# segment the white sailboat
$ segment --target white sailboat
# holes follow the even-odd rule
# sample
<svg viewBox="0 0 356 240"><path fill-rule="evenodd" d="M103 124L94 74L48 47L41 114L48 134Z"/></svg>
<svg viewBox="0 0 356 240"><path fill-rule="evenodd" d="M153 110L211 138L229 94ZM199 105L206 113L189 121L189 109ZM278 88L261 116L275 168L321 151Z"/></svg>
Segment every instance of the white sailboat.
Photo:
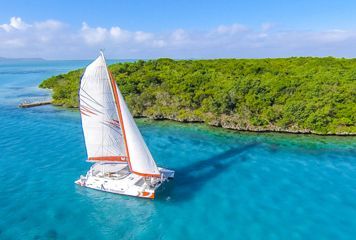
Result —
<svg viewBox="0 0 356 240"><path fill-rule="evenodd" d="M174 177L174 171L158 167L155 162L132 116L116 83L108 69L106 63L103 53L101 52L99 57L89 65L87 67L81 79L79 95L81 118L88 158L88 161L94 163L85 176L81 176L75 183L81 186L108 192L146 198L155 198L155 192L163 183L169 179Z"/></svg>

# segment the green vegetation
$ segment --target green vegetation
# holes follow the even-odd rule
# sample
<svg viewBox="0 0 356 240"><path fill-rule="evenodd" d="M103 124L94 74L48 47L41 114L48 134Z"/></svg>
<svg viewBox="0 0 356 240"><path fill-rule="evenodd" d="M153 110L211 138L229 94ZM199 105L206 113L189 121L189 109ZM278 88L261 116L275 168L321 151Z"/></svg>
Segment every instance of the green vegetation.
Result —
<svg viewBox="0 0 356 240"><path fill-rule="evenodd" d="M205 60L179 60L163 59L113 64L109 68L117 82L134 116L142 116L157 119L167 119L190 122L204 122L210 125L242 130L268 131L309 132L320 134L356 134L356 59L317 58L303 57L301 58L267 59L227 59ZM53 103L67 107L77 107L79 80L83 69L50 78L41 83L40 87L53 89Z"/></svg>

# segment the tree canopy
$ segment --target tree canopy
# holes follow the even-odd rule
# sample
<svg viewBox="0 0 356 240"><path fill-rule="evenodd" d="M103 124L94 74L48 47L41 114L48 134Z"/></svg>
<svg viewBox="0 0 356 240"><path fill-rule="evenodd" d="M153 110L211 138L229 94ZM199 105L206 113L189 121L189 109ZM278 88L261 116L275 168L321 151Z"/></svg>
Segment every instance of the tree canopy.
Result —
<svg viewBox="0 0 356 240"><path fill-rule="evenodd" d="M163 59L114 64L109 67L121 90L133 115L161 119L167 119L190 122L203 122L212 125L241 130L269 131L309 132L321 134L356 134L356 59L299 57L297 58L265 59L225 59L203 60L181 60ZM73 71L49 78L41 83L40 87L53 89L53 99L55 104L71 107L78 107L78 96L79 82L83 69Z"/></svg>

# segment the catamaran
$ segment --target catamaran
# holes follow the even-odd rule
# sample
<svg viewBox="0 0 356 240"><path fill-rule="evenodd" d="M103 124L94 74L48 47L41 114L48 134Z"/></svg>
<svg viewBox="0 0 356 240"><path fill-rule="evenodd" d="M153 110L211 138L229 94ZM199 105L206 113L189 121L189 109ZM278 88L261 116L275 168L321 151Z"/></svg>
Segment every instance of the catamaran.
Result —
<svg viewBox="0 0 356 240"><path fill-rule="evenodd" d="M87 153L88 157L87 161L94 162L85 176L81 176L75 183L81 186L112 193L134 196L154 199L156 191L163 183L174 177L174 171L157 166L134 120L114 79L107 67L104 55L101 51L100 56L87 67L81 79L79 94L79 105Z"/></svg>

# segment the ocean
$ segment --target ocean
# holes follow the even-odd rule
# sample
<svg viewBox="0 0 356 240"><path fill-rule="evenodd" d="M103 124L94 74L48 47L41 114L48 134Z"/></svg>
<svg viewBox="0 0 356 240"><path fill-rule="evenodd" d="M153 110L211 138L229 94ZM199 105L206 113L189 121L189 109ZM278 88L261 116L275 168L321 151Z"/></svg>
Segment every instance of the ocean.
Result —
<svg viewBox="0 0 356 240"><path fill-rule="evenodd" d="M73 183L80 175L85 174L91 165L85 161L86 155L79 111L50 106L21 109L16 106L23 100L49 96L50 91L37 88L38 84L48 77L86 66L88 61L12 61L0 61L0 239L196 239L355 239L356 233L356 137L347 137L238 132L194 124L183 124L165 121L136 120L158 165L176 170L175 180L169 182L153 200L142 199L101 192L80 187Z"/></svg>

